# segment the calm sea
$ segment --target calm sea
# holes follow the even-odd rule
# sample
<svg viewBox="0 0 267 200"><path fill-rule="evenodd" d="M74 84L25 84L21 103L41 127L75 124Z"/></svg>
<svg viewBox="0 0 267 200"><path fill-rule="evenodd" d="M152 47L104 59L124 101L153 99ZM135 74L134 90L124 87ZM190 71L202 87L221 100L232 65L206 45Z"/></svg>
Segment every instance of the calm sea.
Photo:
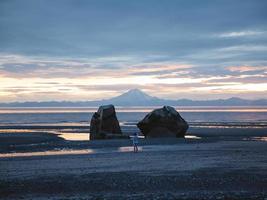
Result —
<svg viewBox="0 0 267 200"><path fill-rule="evenodd" d="M177 110L181 115L185 119L193 126L218 125L253 126L267 126L267 107L208 107L176 107ZM96 107L78 108L71 108L66 108L0 108L0 125L40 125L38 124L46 125L50 124L61 125L67 124L84 125L88 125L92 115L97 109ZM156 107L116 107L117 116L122 126L129 127L133 126L149 112Z"/></svg>

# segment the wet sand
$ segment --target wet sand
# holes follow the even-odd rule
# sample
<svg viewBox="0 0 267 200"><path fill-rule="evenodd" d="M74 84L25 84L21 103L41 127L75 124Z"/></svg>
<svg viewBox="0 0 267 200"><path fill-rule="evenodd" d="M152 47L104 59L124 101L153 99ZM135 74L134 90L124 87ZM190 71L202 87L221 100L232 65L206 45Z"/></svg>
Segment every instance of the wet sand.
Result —
<svg viewBox="0 0 267 200"><path fill-rule="evenodd" d="M56 136L53 141L40 142L36 141L35 145L20 144L4 149L1 144L2 156L0 160L0 199L7 199L105 199L165 199L267 199L267 142L254 136L264 136L265 130L261 130L259 134L255 134L251 137L244 132L234 136L223 131L226 135L219 134L215 132L212 137L201 133L201 139L194 138L182 139L150 139L140 140L141 151L133 154L130 140L68 141L60 139ZM4 153L11 153L15 151L26 154L15 154L3 157ZM46 137L44 133L38 137ZM59 155L53 152L60 152ZM35 155L30 154L35 151Z"/></svg>
<svg viewBox="0 0 267 200"><path fill-rule="evenodd" d="M114 141L107 140L103 143L96 141L89 141L89 130L87 126L82 127L78 126L41 126L1 126L0 131L0 153L23 152L35 152L65 149L75 149L102 148L118 146L128 146L132 144L130 140L113 140ZM234 140L242 138L259 137L267 136L267 128L235 128L231 127L223 128L204 127L200 128L191 127L188 131L187 135L201 138L202 143L215 140ZM187 142L193 142L196 140L184 140L180 138L179 140L163 140L165 139L157 140L140 140L141 144L165 144Z"/></svg>

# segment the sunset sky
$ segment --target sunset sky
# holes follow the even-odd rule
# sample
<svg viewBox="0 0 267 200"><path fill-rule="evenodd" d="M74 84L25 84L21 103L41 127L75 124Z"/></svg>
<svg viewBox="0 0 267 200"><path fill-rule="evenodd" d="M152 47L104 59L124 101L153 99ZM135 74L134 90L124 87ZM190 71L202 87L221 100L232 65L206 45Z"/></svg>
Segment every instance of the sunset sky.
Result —
<svg viewBox="0 0 267 200"><path fill-rule="evenodd" d="M185 98L196 99L211 99L237 97L250 99L267 98L267 0L261 0L154 0L56 0L0 0L0 102L25 101L72 100L92 100L113 97L130 89L139 88L151 95L164 98L177 99Z"/></svg>

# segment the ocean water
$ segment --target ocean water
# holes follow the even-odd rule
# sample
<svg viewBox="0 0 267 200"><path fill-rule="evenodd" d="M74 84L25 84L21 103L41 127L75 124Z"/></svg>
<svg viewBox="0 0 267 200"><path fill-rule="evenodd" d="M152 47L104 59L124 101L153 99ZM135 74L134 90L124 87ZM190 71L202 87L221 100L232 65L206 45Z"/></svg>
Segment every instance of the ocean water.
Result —
<svg viewBox="0 0 267 200"><path fill-rule="evenodd" d="M188 121L191 126L260 126L267 126L267 107L206 107L176 107L176 109L186 121ZM92 115L97 109L97 107L89 107L87 108L0 108L0 126L7 125L47 125L51 124L56 125L89 125ZM120 122L123 127L135 127L136 123L145 117L148 112L152 111L156 107L116 107L117 116Z"/></svg>
<svg viewBox="0 0 267 200"><path fill-rule="evenodd" d="M88 136L90 121L93 113L97 111L98 107L78 108L71 108L0 108L0 133L27 132L33 132L37 129L45 132L47 131L58 134L66 140L88 140ZM242 133L245 129L249 131L249 128L253 128L253 135L256 127L259 132L267 129L267 107L176 107L176 109L185 120L189 123L190 127L189 131L195 128L200 131L200 128L207 128L211 130L210 128L242 128ZM116 107L117 116L124 134L132 134L139 131L136 124L145 117L146 114L156 108L154 107Z"/></svg>

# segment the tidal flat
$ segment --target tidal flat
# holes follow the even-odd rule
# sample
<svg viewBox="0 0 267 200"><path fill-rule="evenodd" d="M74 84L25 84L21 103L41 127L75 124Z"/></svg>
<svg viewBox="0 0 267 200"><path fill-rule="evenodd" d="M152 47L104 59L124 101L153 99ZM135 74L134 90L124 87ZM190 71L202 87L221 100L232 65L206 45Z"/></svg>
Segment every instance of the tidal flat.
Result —
<svg viewBox="0 0 267 200"><path fill-rule="evenodd" d="M37 139L34 145L29 143L13 145L8 147L3 145L3 139L1 144L0 169L1 199L112 199L238 199L266 199L267 195L267 143L264 129L257 129L251 137L251 131L245 132L240 129L234 130L240 134L218 134L227 133L227 129L215 132L210 136L204 129L191 132L195 137L177 138L140 139L140 148L138 153L132 153L131 140L116 140L72 141L65 140L48 132L47 135L43 133L24 133L24 137L35 134ZM39 140L46 137L47 141Z"/></svg>

